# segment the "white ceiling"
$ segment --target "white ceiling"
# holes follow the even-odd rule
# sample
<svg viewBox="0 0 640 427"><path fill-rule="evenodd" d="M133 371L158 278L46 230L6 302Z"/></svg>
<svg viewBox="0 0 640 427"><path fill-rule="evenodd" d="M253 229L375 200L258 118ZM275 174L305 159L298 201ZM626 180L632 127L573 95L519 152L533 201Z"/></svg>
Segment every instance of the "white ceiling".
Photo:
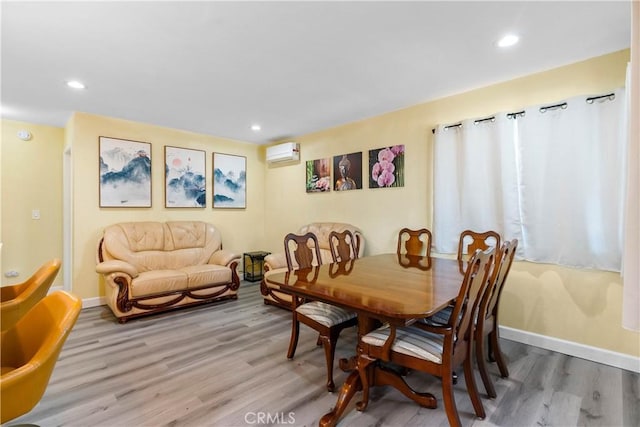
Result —
<svg viewBox="0 0 640 427"><path fill-rule="evenodd" d="M374 2L243 2L150 2L15 2L1 1L1 97L3 118L63 127L74 110L258 143L304 134L608 53L630 47L630 5L629 1L497 2L472 1ZM503 51L495 47L496 40L508 31L519 34L521 43ZM70 90L63 83L76 78L88 85L85 91ZM258 134L249 128L255 122L263 126Z"/></svg>

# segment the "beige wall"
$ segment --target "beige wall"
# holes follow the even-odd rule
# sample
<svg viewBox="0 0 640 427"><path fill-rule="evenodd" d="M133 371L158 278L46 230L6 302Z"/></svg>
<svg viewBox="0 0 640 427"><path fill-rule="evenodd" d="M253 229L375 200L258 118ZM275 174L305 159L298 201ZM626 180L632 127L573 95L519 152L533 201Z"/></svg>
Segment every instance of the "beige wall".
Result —
<svg viewBox="0 0 640 427"><path fill-rule="evenodd" d="M95 272L95 256L97 243L105 226L116 222L150 220L164 221L169 220L201 220L211 222L221 230L224 248L241 254L245 251L261 249L264 239L263 232L264 228L263 159L259 158L259 147L253 144L116 119L76 112L69 123L66 130L73 133L72 147L73 169L73 291L83 298L97 297L104 294L103 283ZM152 143L152 208L99 208L98 152L100 136L105 136ZM197 149L206 151L207 182L207 208L164 208L164 149L165 145ZM212 209L212 152L247 156L247 209Z"/></svg>
<svg viewBox="0 0 640 427"><path fill-rule="evenodd" d="M439 124L506 111L513 111L532 104L553 102L579 94L600 94L623 85L629 51L622 51L594 59L412 107L377 117L295 138L301 145L301 163L283 166L269 166L264 163L264 147L246 143L105 117L76 113L70 120L65 130L3 121L1 158L2 164L2 260L3 272L23 262L38 258L34 253L41 253L38 262L62 251L62 183L61 161L64 143L71 147L73 189L72 212L72 290L84 299L103 296L103 285L95 272L95 248L103 226L119 221L195 219L209 221L221 228L225 248L239 252L261 249L280 252L283 236L303 224L316 220L350 222L362 228L367 240L367 254L394 251L398 228L432 226L432 128ZM584 271L542 264L516 263L505 292L501 313L503 326L640 357L640 334L621 329L621 282L618 273ZM211 176L207 175L207 207L203 209L164 209L163 149L166 145L206 150L208 173L211 166L211 153L215 151L246 156L248 185L247 210L211 209ZM364 162L368 150L395 144L406 144L405 188L367 189L367 175L363 174L364 189L355 191L306 194L304 161L362 150ZM98 207L98 139L100 135L152 143L153 185L153 207L149 209L107 209ZM47 231L52 246L39 246L42 226L52 210L59 215ZM18 128L27 126L34 134L34 140L25 143L14 138ZM41 208L43 219L36 223L29 218L33 207ZM35 264L15 267L23 271L35 269ZM30 150L43 141L51 141L48 146ZM23 171L27 166L34 179L30 180Z"/></svg>
<svg viewBox="0 0 640 427"><path fill-rule="evenodd" d="M360 226L367 240L366 254L395 251L397 233L401 227L432 227L432 130L436 125L452 123L468 118L480 118L499 112L513 112L530 105L559 101L579 94L602 94L624 85L626 65L629 59L629 51L625 50L593 59L415 106L388 114L295 138L301 145L301 163L289 166L267 167L265 185L269 196L266 200L266 233L265 250L278 251L284 234L310 221L344 221ZM501 323L508 327L640 357L640 334L621 329L621 281L618 273L583 271L555 266L520 262L516 265L506 288L501 311ZM367 174L363 173L364 190L307 194L304 189L305 161L358 151L362 151L365 159L368 150L395 144L405 144L405 188L368 189Z"/></svg>
<svg viewBox="0 0 640 427"><path fill-rule="evenodd" d="M62 152L64 137L64 129L2 119L2 128L0 144L1 171L1 239L3 243L1 269L3 285L19 283L25 280L41 265L49 259L62 257ZM32 133L32 139L26 142L16 137L19 130L26 130ZM4 273L10 270L16 270L20 275L14 278L5 278ZM39 209L41 219L35 220L31 218L33 209ZM56 278L53 286L62 286L62 272Z"/></svg>

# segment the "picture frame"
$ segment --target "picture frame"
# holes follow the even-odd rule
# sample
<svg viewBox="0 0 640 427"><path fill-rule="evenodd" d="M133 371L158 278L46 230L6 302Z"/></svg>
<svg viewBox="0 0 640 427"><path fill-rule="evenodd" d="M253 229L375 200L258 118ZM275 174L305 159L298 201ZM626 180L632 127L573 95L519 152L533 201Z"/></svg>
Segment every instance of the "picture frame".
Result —
<svg viewBox="0 0 640 427"><path fill-rule="evenodd" d="M355 153L344 154L333 157L334 183L334 191L344 191L362 189L362 152L353 152Z"/></svg>
<svg viewBox="0 0 640 427"><path fill-rule="evenodd" d="M165 146L165 208L202 208L206 207L206 153L202 150L192 149L170 146Z"/></svg>
<svg viewBox="0 0 640 427"><path fill-rule="evenodd" d="M213 208L234 209L246 209L246 176L247 162L245 156L242 156L213 152L213 198L212 202Z"/></svg>
<svg viewBox="0 0 640 427"><path fill-rule="evenodd" d="M306 193L327 192L331 190L331 158L322 158L324 159L308 160L306 163Z"/></svg>
<svg viewBox="0 0 640 427"><path fill-rule="evenodd" d="M151 143L145 142L128 140L104 136L99 136L99 208L148 208L152 207L151 150Z"/></svg>
<svg viewBox="0 0 640 427"><path fill-rule="evenodd" d="M404 187L404 173L405 151L405 146L402 144L369 150L369 188L379 188Z"/></svg>

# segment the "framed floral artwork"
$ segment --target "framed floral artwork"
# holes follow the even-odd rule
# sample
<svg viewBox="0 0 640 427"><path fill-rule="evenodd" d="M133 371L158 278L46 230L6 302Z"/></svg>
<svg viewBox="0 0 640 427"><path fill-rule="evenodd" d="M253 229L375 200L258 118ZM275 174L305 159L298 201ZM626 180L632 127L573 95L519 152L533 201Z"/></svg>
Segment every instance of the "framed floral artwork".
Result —
<svg viewBox="0 0 640 427"><path fill-rule="evenodd" d="M317 192L326 192L331 190L331 160L329 157L324 159L310 160L306 162L306 192L310 193Z"/></svg>
<svg viewBox="0 0 640 427"><path fill-rule="evenodd" d="M206 156L205 151L168 146L165 146L165 207L170 208L204 208L206 205Z"/></svg>
<svg viewBox="0 0 640 427"><path fill-rule="evenodd" d="M151 207L151 143L126 140L108 137L99 136L99 207Z"/></svg>
<svg viewBox="0 0 640 427"><path fill-rule="evenodd" d="M400 187L404 187L404 169L405 145L395 145L389 147L374 149L369 151L369 188L379 188Z"/></svg>
<svg viewBox="0 0 640 427"><path fill-rule="evenodd" d="M218 153L213 153L213 208L235 208L239 209L246 208L246 157L234 155Z"/></svg>
<svg viewBox="0 0 640 427"><path fill-rule="evenodd" d="M357 152L355 153L346 154L335 156L333 157L334 179L334 191L344 191L358 189L362 189L362 152Z"/></svg>

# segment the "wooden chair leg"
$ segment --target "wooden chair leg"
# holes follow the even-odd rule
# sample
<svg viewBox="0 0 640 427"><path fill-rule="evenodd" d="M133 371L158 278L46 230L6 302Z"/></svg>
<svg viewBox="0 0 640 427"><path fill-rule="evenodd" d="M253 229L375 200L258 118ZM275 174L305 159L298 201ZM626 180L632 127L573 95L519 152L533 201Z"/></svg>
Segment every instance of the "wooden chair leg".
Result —
<svg viewBox="0 0 640 427"><path fill-rule="evenodd" d="M327 390L332 393L335 389L335 385L333 379L333 368L337 338L336 334L331 334L329 337L321 335L320 340L322 341L325 353L327 372Z"/></svg>
<svg viewBox="0 0 640 427"><path fill-rule="evenodd" d="M483 383L486 391L489 397L494 398L497 396L493 383L488 372L486 359L485 354L485 348L484 344L485 342L484 337L480 336L475 340L476 348L476 360L481 377Z"/></svg>
<svg viewBox="0 0 640 427"><path fill-rule="evenodd" d="M465 380L468 393L470 397L477 417L483 419L486 417L486 414L479 395L476 384L472 364L471 355L470 353L464 363L464 368Z"/></svg>
<svg viewBox="0 0 640 427"><path fill-rule="evenodd" d="M445 410L449 423L451 427L457 427L461 426L460 418L458 413L454 396L453 385L453 375L452 371L450 374L445 373L442 378L443 399Z"/></svg>
<svg viewBox="0 0 640 427"><path fill-rule="evenodd" d="M292 329L289 347L288 349L287 356L288 359L292 359L294 357L298 341L299 335L299 322L296 317L294 312L292 323Z"/></svg>
<svg viewBox="0 0 640 427"><path fill-rule="evenodd" d="M497 330L489 334L489 339L493 349L493 354L498 366L500 373L503 378L509 377L509 373L507 365L499 345L499 336Z"/></svg>

